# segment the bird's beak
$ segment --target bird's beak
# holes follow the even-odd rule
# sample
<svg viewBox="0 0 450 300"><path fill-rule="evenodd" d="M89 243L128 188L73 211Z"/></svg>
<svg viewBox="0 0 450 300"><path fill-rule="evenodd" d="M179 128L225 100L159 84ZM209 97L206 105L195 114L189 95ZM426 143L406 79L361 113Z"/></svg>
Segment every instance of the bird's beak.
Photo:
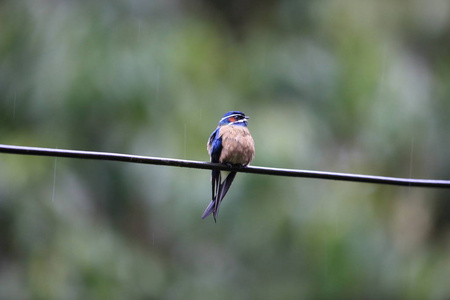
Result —
<svg viewBox="0 0 450 300"><path fill-rule="evenodd" d="M246 120L250 118L249 116L245 116L244 119L246 119Z"/></svg>

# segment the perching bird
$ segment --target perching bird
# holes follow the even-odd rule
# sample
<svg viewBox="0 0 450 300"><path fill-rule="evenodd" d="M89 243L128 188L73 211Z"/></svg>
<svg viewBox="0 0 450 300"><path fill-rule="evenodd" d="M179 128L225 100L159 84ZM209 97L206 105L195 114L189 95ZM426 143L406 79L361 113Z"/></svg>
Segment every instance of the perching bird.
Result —
<svg viewBox="0 0 450 300"><path fill-rule="evenodd" d="M246 166L253 160L255 152L254 142L247 127L247 119L250 118L240 111L229 111L220 120L218 126L208 139L207 145L207 149L209 153L211 162L231 165ZM211 176L212 188L212 200L203 214L202 220L212 213L215 221L216 221L221 203L236 175L236 172L212 170Z"/></svg>

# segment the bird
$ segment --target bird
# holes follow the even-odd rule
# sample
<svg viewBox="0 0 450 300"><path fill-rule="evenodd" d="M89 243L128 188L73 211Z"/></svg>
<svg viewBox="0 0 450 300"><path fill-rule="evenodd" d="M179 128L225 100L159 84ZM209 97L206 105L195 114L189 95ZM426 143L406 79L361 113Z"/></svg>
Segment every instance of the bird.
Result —
<svg viewBox="0 0 450 300"><path fill-rule="evenodd" d="M242 167L248 166L255 156L255 152L254 141L247 126L249 117L240 111L229 111L223 115L219 122L217 127L210 136L207 142L207 148L210 158L210 162ZM212 214L216 223L220 205L236 175L236 171L229 171L211 170L212 199L202 216L202 220Z"/></svg>

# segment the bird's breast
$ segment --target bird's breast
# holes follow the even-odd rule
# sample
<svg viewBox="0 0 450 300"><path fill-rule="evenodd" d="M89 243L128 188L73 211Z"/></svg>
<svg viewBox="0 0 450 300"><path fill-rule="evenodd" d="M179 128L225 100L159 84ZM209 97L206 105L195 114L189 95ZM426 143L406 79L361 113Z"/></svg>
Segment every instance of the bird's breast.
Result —
<svg viewBox="0 0 450 300"><path fill-rule="evenodd" d="M220 128L219 135L222 139L222 149L221 154L219 160L220 163L227 163L236 164L247 165L251 162L254 157L255 152L254 143L253 139L247 127L242 126L238 126L228 125Z"/></svg>

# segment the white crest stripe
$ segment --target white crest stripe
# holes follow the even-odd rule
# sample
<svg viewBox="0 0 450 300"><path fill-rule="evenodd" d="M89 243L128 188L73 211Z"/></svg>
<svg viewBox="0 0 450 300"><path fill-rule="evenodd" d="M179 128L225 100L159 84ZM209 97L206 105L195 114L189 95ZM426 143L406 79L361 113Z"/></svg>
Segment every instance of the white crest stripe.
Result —
<svg viewBox="0 0 450 300"><path fill-rule="evenodd" d="M244 116L241 114L233 114L222 118L219 122L220 122L231 117Z"/></svg>

